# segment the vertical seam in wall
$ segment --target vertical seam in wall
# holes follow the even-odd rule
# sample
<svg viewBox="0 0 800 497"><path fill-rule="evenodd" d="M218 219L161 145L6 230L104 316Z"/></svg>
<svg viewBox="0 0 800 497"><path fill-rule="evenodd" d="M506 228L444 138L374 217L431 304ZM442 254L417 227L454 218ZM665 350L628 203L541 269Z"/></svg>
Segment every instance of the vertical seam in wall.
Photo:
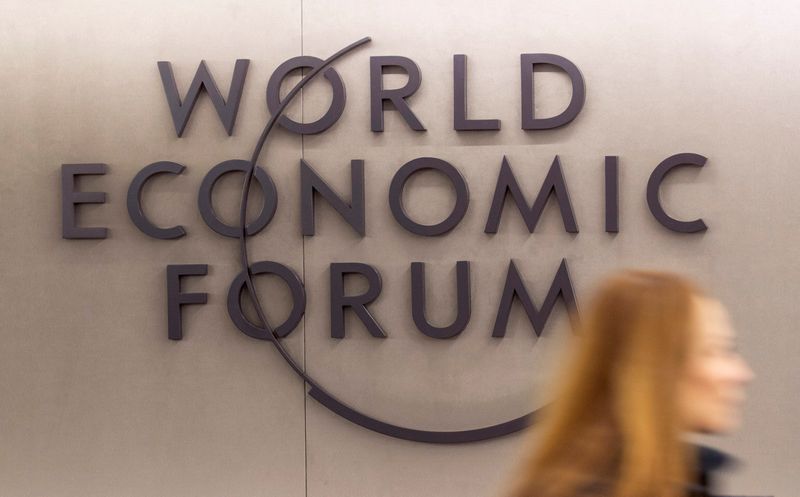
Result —
<svg viewBox="0 0 800 497"><path fill-rule="evenodd" d="M304 496L308 497L308 465L307 420L307 407L308 401L305 382L301 383L303 399L304 442ZM300 0L300 48L301 56L304 55L303 4L303 0ZM306 274L305 261L305 236L301 234L302 273L303 285L305 288L306 284L305 276ZM307 371L306 352L306 317L303 318L303 369ZM301 115L301 121L304 121L304 97L302 88L300 93ZM304 159L304 135L301 133L301 159Z"/></svg>

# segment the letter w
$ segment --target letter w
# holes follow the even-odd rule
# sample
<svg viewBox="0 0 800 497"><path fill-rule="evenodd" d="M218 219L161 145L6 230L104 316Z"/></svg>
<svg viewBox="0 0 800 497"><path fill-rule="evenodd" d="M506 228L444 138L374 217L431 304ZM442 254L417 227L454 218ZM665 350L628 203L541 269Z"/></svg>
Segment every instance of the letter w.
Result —
<svg viewBox="0 0 800 497"><path fill-rule="evenodd" d="M182 102L179 94L170 62L164 61L159 61L158 66L177 135L181 137L196 102L199 97L201 89L205 89L212 101L217 113L229 136L232 132L236 118L249 63L249 59L236 59L234 71L227 99L223 98L203 59L200 64L193 80Z"/></svg>

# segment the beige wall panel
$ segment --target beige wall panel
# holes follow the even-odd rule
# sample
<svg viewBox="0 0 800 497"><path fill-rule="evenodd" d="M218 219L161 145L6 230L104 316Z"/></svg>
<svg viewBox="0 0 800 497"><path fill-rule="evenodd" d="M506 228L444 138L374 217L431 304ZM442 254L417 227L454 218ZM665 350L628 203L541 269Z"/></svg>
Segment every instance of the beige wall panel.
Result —
<svg viewBox="0 0 800 497"><path fill-rule="evenodd" d="M692 274L730 307L744 353L758 374L746 412L745 430L730 438L708 440L739 455L746 463L726 479L727 489L738 494L793 495L794 454L797 450L796 349L794 291L797 274L791 248L797 243L794 160L797 105L790 95L799 75L791 62L798 37L791 26L799 13L787 2L766 13L744 3L542 2L336 2L304 1L304 51L321 57L365 35L374 37L370 46L336 65L348 85L348 107L341 121L326 134L304 139L304 156L342 192L349 192L349 159L365 159L367 180L367 237L361 238L327 205L318 214L318 234L306 241L306 279L312 303L307 316L307 368L336 394L381 419L422 429L464 429L512 418L545 391L563 333L563 310L537 341L521 309L515 309L505 340L489 337L509 258L518 262L535 297L540 303L562 256L567 259L579 299L608 271L629 266L665 268ZM464 446L443 447L419 446L369 433L338 419L309 399L308 434L308 495L492 495L509 470L519 448L519 437ZM405 232L392 218L386 198L391 178L403 163L419 156L436 156L457 166L470 184L470 210L460 225L444 237L427 239ZM587 102L580 116L568 126L554 131L526 132L520 129L519 53L548 52L566 56L581 69L587 84ZM578 235L565 234L556 208L550 208L532 236L509 203L497 236L482 233L501 160L505 154L532 199L556 153L561 157L580 230ZM372 308L390 336L378 342L350 315L346 340L329 339L328 270L331 261L365 261L381 269L385 290ZM387 112L385 133L369 131L369 59L370 55L404 55L420 66L423 84L409 102L428 131L411 132L396 112ZM445 325L455 316L455 261L472 260L473 315L468 327L456 340L436 341L416 332L410 310L410 261L427 262L430 318ZM661 195L673 215L687 220L701 215L711 228L701 235L680 235L663 229L648 212L644 194L649 175L661 160L679 151L701 153L710 159L702 171L677 170L666 182ZM458 133L452 130L452 54L468 54L469 117L502 119L500 132ZM432 173L413 179L406 197L410 211L425 223L442 220L454 200L447 182ZM603 225L603 156L620 155L620 234L606 234ZM570 96L567 81L561 74L543 72L536 89L542 115L556 114ZM322 83L304 99L307 118L321 114L331 96ZM403 76L387 76L387 84L403 85Z"/></svg>
<svg viewBox="0 0 800 497"><path fill-rule="evenodd" d="M316 403L270 344L247 338L230 322L224 305L228 287L239 268L237 240L223 238L206 227L195 204L204 172L225 159L247 159L266 119L265 84L277 64L302 53L323 58L364 35L374 40L335 64L346 85L348 102L341 120L324 134L301 138L277 128L261 161L278 185L279 203L275 220L250 242L253 260L271 259L289 265L304 277L309 300L305 320L285 342L289 350L330 393L380 419L413 428L447 430L473 428L509 419L543 403L567 333L565 309L559 305L542 336L536 337L521 307L515 305L504 340L490 337L508 263L515 260L536 302L541 303L562 258L566 259L580 305L600 277L617 268L636 266L677 270L694 276L729 306L744 354L757 373L740 434L707 440L740 456L744 464L725 478L726 490L737 495L795 496L798 447L797 294L800 204L796 200L798 140L797 6L775 1L768 10L743 2L386 2L297 0L290 2L63 2L6 2L0 22L1 137L5 153L0 191L0 494L62 496L482 496L495 494L515 463L522 436L459 446L434 446L393 439L350 424ZM405 162L421 156L439 157L458 167L470 186L470 208L458 227L443 237L425 238L408 233L394 221L387 202L390 179ZM586 104L575 122L556 130L529 133L520 129L519 54L558 53L578 65L587 83ZM533 235L508 201L497 235L483 232L501 160L506 156L531 200L556 154L561 159L580 233L567 234L555 206L550 204ZM170 60L183 95L203 58L226 95L235 58L252 59L233 136L227 137L208 97L201 96L183 138L176 138L155 62ZM330 338L329 267L332 262L365 262L381 271L384 291L371 308L389 337L374 339L351 314L343 341ZM349 160L365 160L368 234L362 239L324 201L318 201L315 237L301 238L298 197L300 156L349 199ZM422 70L422 87L409 101L428 131L412 132L395 111L386 112L386 132L369 131L369 56L400 55L412 58ZM81 225L110 227L108 240L62 240L59 169L61 163L108 162L109 174L81 181L81 189L108 191L108 204L80 207ZM418 332L411 317L410 262L426 262L429 320L444 325L455 317L455 263L459 260L471 260L472 317L466 330L453 340L434 340ZM708 232L683 236L660 227L646 208L645 188L652 169L668 155L691 151L708 157L706 168L673 172L662 188L664 203L677 218L704 217ZM129 221L124 201L129 182L142 167L162 159L188 166L181 176L158 179L145 190L147 212L163 226L183 224L189 235L173 242L149 239ZM185 279L184 290L209 292L209 304L184 308L184 341L167 341L165 266L182 263L209 263L207 277ZM424 223L443 218L454 201L450 186L439 175L424 173L412 179L405 197L412 215ZM452 55L468 54L469 116L502 119L502 131L470 133L453 131ZM604 232L603 156L620 156L620 233ZM556 114L569 99L568 81L559 72L537 72L537 113ZM325 110L331 93L322 79L313 83L288 113L311 121ZM289 310L289 297L282 285L267 277L258 282L266 309L276 321ZM220 215L235 221L241 178L225 178L214 196ZM388 75L387 85L402 85L402 75Z"/></svg>
<svg viewBox="0 0 800 497"><path fill-rule="evenodd" d="M304 496L304 388L276 359L270 345L246 337L231 324L224 306L228 285L239 270L237 240L223 238L206 227L197 209L197 190L207 170L225 159L248 158L267 115L263 90L274 67L300 51L300 5L296 2L247 3L185 2L176 4L152 2L14 2L4 5L2 36L2 121L3 159L0 310L3 344L0 348L0 494L11 496ZM234 135L228 138L207 96L200 98L182 139L175 136L156 61L171 60L182 96L204 58L226 96L236 58L252 59ZM252 242L254 259L274 258L302 270L301 240L297 233L299 215L289 202L301 140L279 132L261 164L267 163L281 194L278 212L272 224ZM107 205L80 207L81 224L110 227L108 240L65 240L61 239L60 165L79 162L107 162L110 173L81 182L81 189L108 191ZM181 176L156 179L145 190L145 209L160 226L184 225L189 235L176 241L151 240L128 220L125 197L130 180L143 166L158 160L173 160L188 167ZM185 290L209 292L208 305L184 307L184 341L166 339L166 264L209 263L207 277L185 279ZM223 218L235 220L241 179L225 177L214 196ZM288 310L289 301L283 295L267 307L276 315ZM287 341L291 349L302 355L301 333Z"/></svg>

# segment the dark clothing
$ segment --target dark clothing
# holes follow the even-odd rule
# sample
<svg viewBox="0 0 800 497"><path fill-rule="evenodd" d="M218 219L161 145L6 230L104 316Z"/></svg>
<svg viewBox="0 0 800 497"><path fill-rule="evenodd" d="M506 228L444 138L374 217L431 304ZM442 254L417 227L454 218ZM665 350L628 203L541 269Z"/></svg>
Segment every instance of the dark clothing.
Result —
<svg viewBox="0 0 800 497"><path fill-rule="evenodd" d="M697 446L697 456L698 468L696 482L688 486L689 497L711 497L714 489L715 475L717 471L724 467L732 465L734 461L730 456L716 449L705 446Z"/></svg>
<svg viewBox="0 0 800 497"><path fill-rule="evenodd" d="M686 485L686 497L724 497L713 493L716 472L724 467L734 464L736 460L721 451L710 447L695 445L697 467L694 480ZM606 482L596 482L579 489L577 496L582 497L609 497L611 484Z"/></svg>

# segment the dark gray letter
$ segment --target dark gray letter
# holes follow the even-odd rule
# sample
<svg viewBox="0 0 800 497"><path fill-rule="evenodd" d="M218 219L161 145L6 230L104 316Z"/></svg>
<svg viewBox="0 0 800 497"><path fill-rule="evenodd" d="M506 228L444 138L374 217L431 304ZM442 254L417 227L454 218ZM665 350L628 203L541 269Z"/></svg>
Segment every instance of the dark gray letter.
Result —
<svg viewBox="0 0 800 497"><path fill-rule="evenodd" d="M454 66L454 130L501 130L500 120L496 119L467 119L467 78L466 74L467 60L466 55L461 54L457 54L453 56Z"/></svg>
<svg viewBox="0 0 800 497"><path fill-rule="evenodd" d="M560 210L565 230L571 233L578 233L578 230L565 181L558 156L554 160L536 199L529 209L523 193L505 156L504 155L485 229L485 233L497 233L505 201L506 195L510 193L515 204L522 215L529 232L533 233L544 208L550 196L554 194Z"/></svg>
<svg viewBox="0 0 800 497"><path fill-rule="evenodd" d="M240 226L232 226L224 224L217 216L212 204L212 194L215 183L225 174L236 171L245 172L249 170L250 162L243 160L227 160L213 167L206 175L201 184L198 195L198 208L204 220L209 227L220 235L233 238L240 238ZM261 168L256 166L254 176L263 191L264 205L256 220L246 226L247 236L256 234L266 227L273 217L277 208L277 190L269 175Z"/></svg>
<svg viewBox="0 0 800 497"><path fill-rule="evenodd" d="M142 169L134 178L129 187L127 197L127 207L129 216L134 224L144 233L154 238L161 239L173 239L182 237L186 235L185 229L181 225L168 228L161 228L151 223L147 218L142 207L142 190L145 184L151 177L161 173L180 174L186 168L183 165L167 161L161 161L149 165Z"/></svg>
<svg viewBox="0 0 800 497"><path fill-rule="evenodd" d="M457 261L457 315L455 319L450 325L439 327L431 325L425 317L426 298L425 283L425 264L420 262L412 262L411 269L412 299L412 315L416 326L421 332L430 337L440 339L445 339L455 337L465 329L471 316L470 267L469 261Z"/></svg>
<svg viewBox="0 0 800 497"><path fill-rule="evenodd" d="M302 229L302 236L313 236L315 232L315 192L319 193L361 236L365 236L365 193L364 160L351 160L351 204L347 204L336 193L316 172L308 163L301 159L301 186L300 190Z"/></svg>
<svg viewBox="0 0 800 497"><path fill-rule="evenodd" d="M167 265L167 298L168 320L168 338L172 340L179 340L183 339L181 306L189 304L207 304L207 293L181 293L181 276L199 276L206 275L208 270L208 266L204 264L182 264L180 265Z"/></svg>
<svg viewBox="0 0 800 497"><path fill-rule="evenodd" d="M201 62L183 101L181 101L170 62L161 61L157 63L178 138L181 137L202 88L204 88L210 97L219 117L225 128L228 135L232 135L249 63L249 59L237 59L235 65L227 100L223 98L217 86L204 61Z"/></svg>
<svg viewBox="0 0 800 497"><path fill-rule="evenodd" d="M537 309L530 297L520 274L513 261L510 262L503 293L494 325L492 337L504 337L512 305L515 297L519 298L530 321L537 337L541 335L558 297L562 298L569 312L571 321L577 317L577 307L573 289L569 275L566 260L562 259L560 266L554 278L541 309Z"/></svg>
<svg viewBox="0 0 800 497"><path fill-rule="evenodd" d="M647 187L647 202L651 212L658 222L667 228L673 231L685 233L693 233L707 230L707 226L701 218L691 221L680 221L673 218L666 213L661 204L659 196L660 186L665 176L674 168L684 166L703 167L707 159L703 156L691 153L681 153L669 157L660 163L654 170L649 179Z"/></svg>
<svg viewBox="0 0 800 497"><path fill-rule="evenodd" d="M399 169L392 180L389 192L389 200L390 208L395 218L401 226L413 233L424 236L436 236L444 234L453 229L459 223L466 213L469 202L469 193L466 181L457 169L447 162L437 158L429 157L421 157L408 162ZM410 176L423 169L431 169L439 171L447 177L453 185L456 195L456 202L453 210L449 216L443 221L434 225L424 225L417 223L409 218L404 208L402 198L404 187Z"/></svg>
<svg viewBox="0 0 800 497"><path fill-rule="evenodd" d="M292 294L293 306L289 316L284 323L274 328L274 334L281 338L285 337L293 331L303 316L306 304L306 296L303 284L298 275L291 269L279 263L271 261L262 261L251 264L250 271L253 276L261 274L273 274L279 276L289 287ZM253 325L244 315L241 305L241 297L245 289L246 279L244 272L238 274L230 286L227 298L227 307L229 315L234 323L240 331L253 338L270 341L274 340L273 334L266 329Z"/></svg>
<svg viewBox="0 0 800 497"><path fill-rule="evenodd" d="M107 170L107 164L98 163L94 164L63 164L61 173L62 185L62 238L67 239L106 239L108 232L106 227L78 227L76 218L75 205L85 203L106 203L106 192L81 192L75 191L76 176L85 175L104 175Z"/></svg>
<svg viewBox="0 0 800 497"><path fill-rule="evenodd" d="M331 337L340 339L345 337L345 320L344 311L346 307L350 307L360 319L372 336L382 338L387 336L383 329L365 306L375 300L380 295L382 288L382 282L379 272L372 266L361 263L330 263L330 307ZM362 294L351 296L345 296L344 281L346 274L359 274L365 277L368 283L368 290Z"/></svg>
<svg viewBox="0 0 800 497"><path fill-rule="evenodd" d="M282 114L277 121L282 127L294 133L303 135L322 133L336 123L342 114L346 103L346 93L343 81L337 71L333 68L329 68L324 71L323 75L331 85L333 96L330 107L324 116L312 123L299 123ZM273 73L268 82L266 93L268 107L273 116L282 103L280 97L280 89L281 83L290 72L302 68L314 68L323 62L320 58L309 56L299 56L288 60L279 66Z"/></svg>
<svg viewBox="0 0 800 497"><path fill-rule="evenodd" d="M371 128L373 132L384 132L383 108L385 101L391 101L395 108L402 116L411 128L418 131L425 131L424 127L411 110L404 98L415 94L421 83L421 76L419 68L414 61L408 58L399 56L372 56L370 61L371 111ZM408 81L403 88L388 90L383 89L383 67L401 67L408 75Z"/></svg>
<svg viewBox="0 0 800 497"><path fill-rule="evenodd" d="M618 156L605 156L605 228L606 232L613 233L619 232L619 203L618 180Z"/></svg>
<svg viewBox="0 0 800 497"><path fill-rule="evenodd" d="M554 54L521 54L522 127L525 130L536 130L556 128L567 124L577 117L583 106L585 99L585 87L583 78L578 68L572 62L565 58ZM568 107L560 114L554 117L539 119L535 118L533 89L534 77L534 68L535 64L547 64L556 66L565 71L571 80L572 90L572 96Z"/></svg>

